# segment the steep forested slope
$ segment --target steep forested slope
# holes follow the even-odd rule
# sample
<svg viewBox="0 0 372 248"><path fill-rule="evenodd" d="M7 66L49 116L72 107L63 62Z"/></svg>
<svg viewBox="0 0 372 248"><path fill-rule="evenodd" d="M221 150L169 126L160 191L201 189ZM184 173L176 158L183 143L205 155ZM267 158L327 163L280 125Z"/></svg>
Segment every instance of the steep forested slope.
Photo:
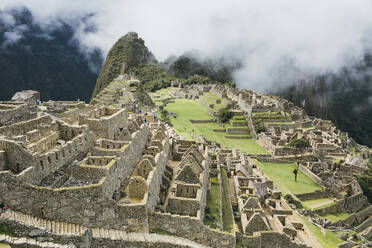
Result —
<svg viewBox="0 0 372 248"><path fill-rule="evenodd" d="M310 115L318 116L322 118L332 120L338 128L349 133L357 142L372 147L372 56L366 56L363 62L357 66L351 69L344 69L336 74L330 74L316 77L312 80L306 81L281 90L278 94L292 101L299 106L304 107L305 111Z"/></svg>
<svg viewBox="0 0 372 248"><path fill-rule="evenodd" d="M83 55L79 50L78 45L78 41L73 38L74 29L69 25L61 21L54 27L43 28L35 22L30 12L26 9L20 9L6 12L0 12L0 32L0 86L2 90L0 92L0 100L8 100L17 91L28 89L36 90L41 92L41 99L46 100L50 99L57 100L89 100L93 89L97 74L94 68L99 68L102 62L102 57L98 51L94 51L88 55Z"/></svg>

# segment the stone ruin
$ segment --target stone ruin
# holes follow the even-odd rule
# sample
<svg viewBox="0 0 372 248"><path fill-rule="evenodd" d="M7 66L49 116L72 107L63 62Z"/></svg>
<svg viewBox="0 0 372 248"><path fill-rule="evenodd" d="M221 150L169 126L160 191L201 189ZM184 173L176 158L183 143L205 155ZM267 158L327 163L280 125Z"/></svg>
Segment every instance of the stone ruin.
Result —
<svg viewBox="0 0 372 248"><path fill-rule="evenodd" d="M1 119L0 136L0 202L4 202L9 210L0 217L0 222L16 230L17 237L0 236L0 241L19 245L21 237L25 236L20 247L47 247L46 239L53 242L53 247L235 247L238 243L244 247L309 247L305 244L310 235L281 193L256 165L255 159L275 159L285 161L299 160L300 170L324 188L322 196L338 198L335 208L355 213L353 224L368 235L370 208L359 185L352 175L356 171L363 173L363 167L353 159L335 164L332 159L341 157L346 159L350 144L348 136L334 127L330 122L310 117L287 101L250 91L210 85L183 87L177 96L195 99L210 91L222 98L221 104L232 104L234 113L244 120L254 138L272 154L262 157L255 157L235 149L226 149L217 143L202 139L198 141L182 139L170 126L150 118L148 113L139 113L129 105L133 103L126 93L139 82L124 76L116 79L90 104L79 102L46 102L42 104L33 101L25 103L7 102L0 103L0 111L4 111ZM218 185L221 198L226 195L232 211L233 226L231 231L224 232L203 224L207 207L207 195L213 185ZM311 147L305 149L298 149L287 146L290 142L297 139L307 139ZM253 119L263 121L267 131L255 134ZM295 195L300 199L311 199L314 195Z"/></svg>

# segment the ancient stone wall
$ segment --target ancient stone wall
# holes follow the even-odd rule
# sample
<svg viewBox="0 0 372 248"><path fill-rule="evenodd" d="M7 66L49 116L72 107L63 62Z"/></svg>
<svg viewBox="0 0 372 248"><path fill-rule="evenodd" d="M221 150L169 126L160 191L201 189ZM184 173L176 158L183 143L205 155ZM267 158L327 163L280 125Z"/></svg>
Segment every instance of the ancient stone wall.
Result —
<svg viewBox="0 0 372 248"><path fill-rule="evenodd" d="M163 142L163 144L164 150L160 153L156 154L155 158L155 162L156 166L152 172L150 172L151 181L150 181L148 189L148 197L147 202L146 204L148 209L153 210L160 200L159 195L160 190L160 186L162 182L162 176L164 173L165 166L168 164L169 158L169 154L170 146L168 137L166 137Z"/></svg>
<svg viewBox="0 0 372 248"><path fill-rule="evenodd" d="M198 212L200 208L200 196L201 192L199 189L198 192L197 197L193 198L177 197L172 197L172 192L170 195L168 199L167 211L175 214L192 216L196 217Z"/></svg>
<svg viewBox="0 0 372 248"><path fill-rule="evenodd" d="M294 129L296 128L296 124L294 122L292 123L266 123L264 124L267 129L268 130L269 130L273 127L281 127L282 130L287 130Z"/></svg>
<svg viewBox="0 0 372 248"><path fill-rule="evenodd" d="M227 128L226 131L226 133L231 134L249 134L250 132L248 128Z"/></svg>
<svg viewBox="0 0 372 248"><path fill-rule="evenodd" d="M88 113L94 109L94 106L92 105L88 105L83 108L77 108L65 111L66 112L56 114L56 116L62 119L68 123L70 124L79 122L79 115Z"/></svg>
<svg viewBox="0 0 372 248"><path fill-rule="evenodd" d="M300 171L306 175L316 183L316 184L321 185L322 185L322 181L321 178L320 178L304 166L300 165L299 166Z"/></svg>
<svg viewBox="0 0 372 248"><path fill-rule="evenodd" d="M35 129L38 129L41 124L46 125L50 125L52 121L51 117L46 115L44 116L33 119L21 122L16 123L8 126L2 127L0 129L0 135L3 135L11 137L12 136L25 135L26 133Z"/></svg>
<svg viewBox="0 0 372 248"><path fill-rule="evenodd" d="M34 107L28 104L10 104L6 102L3 103L5 104L1 103L2 108L0 108L0 126L10 125L10 124L23 121L37 117L37 114ZM7 107L5 106L9 106L9 108Z"/></svg>
<svg viewBox="0 0 372 248"><path fill-rule="evenodd" d="M327 196L326 192L322 191L317 191L308 193L300 194L295 194L297 198L298 198L302 201L310 200L313 199L322 198L326 198Z"/></svg>
<svg viewBox="0 0 372 248"><path fill-rule="evenodd" d="M11 169L12 173L17 174L29 167L33 167L26 172L22 173L22 178L24 182L37 184L43 178L48 175L49 175L62 166L71 162L78 155L87 151L93 142L92 136L89 132L84 132L62 145L52 151L42 154L34 154L20 145L12 141L4 140L0 140L0 149L1 149L6 151L6 161L8 169Z"/></svg>
<svg viewBox="0 0 372 248"><path fill-rule="evenodd" d="M102 116L98 118L92 118L88 116L82 115L79 116L79 125L85 125L85 124L89 125L90 130L92 130L98 137L103 138L110 139L112 140L118 137L122 129L126 127L127 125L128 118L126 109L122 109L113 113L110 113L115 110L105 109L107 116Z"/></svg>
<svg viewBox="0 0 372 248"><path fill-rule="evenodd" d="M55 189L42 187L19 183L17 178L8 171L0 173L0 200L6 203L9 208L44 218L75 223L83 224L89 227L108 227L118 229L124 229L132 228L132 225L136 225L136 228L147 224L146 206L136 206L132 208L127 206L119 207L112 198L113 192L119 188L122 181L127 179L123 177L129 177L134 167L141 155L147 141L149 131L145 126L141 131L133 134L132 141L119 155L117 162L112 164L106 177L101 178L99 182L89 185ZM131 216L134 219L127 219ZM131 222L136 219L135 223Z"/></svg>
<svg viewBox="0 0 372 248"><path fill-rule="evenodd" d="M215 122L215 121L211 119L209 120L194 120L190 119L188 120L192 123L211 123Z"/></svg>
<svg viewBox="0 0 372 248"><path fill-rule="evenodd" d="M29 226L18 222L0 218L0 224L4 225L9 230L15 235L8 239L0 234L0 242L9 243L13 247L25 248L46 247L73 248L74 247L89 248L103 248L101 247L112 248L122 247L141 248L145 247L152 248L190 248L202 246L190 240L185 239L173 236L161 235L153 233L126 233L122 231L110 229L88 229L84 226L65 223L50 222L50 226L46 228L39 225ZM52 239L54 243L45 242Z"/></svg>
<svg viewBox="0 0 372 248"><path fill-rule="evenodd" d="M150 230L162 230L168 232L177 236L189 239L207 246L214 247L235 247L235 237L232 233L227 233L212 229L204 225L198 218L194 217L174 215L168 213L150 212L149 217Z"/></svg>
<svg viewBox="0 0 372 248"><path fill-rule="evenodd" d="M357 193L347 198L345 198L344 208L347 210L351 210L351 211L355 212L361 209L368 204L367 196L363 195L363 192L359 192L361 193Z"/></svg>
<svg viewBox="0 0 372 248"><path fill-rule="evenodd" d="M344 211L344 204L345 200L344 199L336 202L336 204L326 207L314 210L313 209L313 213L320 214L318 215L323 215L328 213L332 213L342 211Z"/></svg>

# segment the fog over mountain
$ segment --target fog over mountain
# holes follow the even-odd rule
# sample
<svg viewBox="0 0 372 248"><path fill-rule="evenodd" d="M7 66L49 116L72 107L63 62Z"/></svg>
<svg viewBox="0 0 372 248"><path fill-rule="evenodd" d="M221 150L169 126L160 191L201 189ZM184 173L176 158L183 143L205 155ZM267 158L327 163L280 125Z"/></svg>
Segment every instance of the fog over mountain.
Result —
<svg viewBox="0 0 372 248"><path fill-rule="evenodd" d="M0 67L1 85L0 100L8 99L15 91L30 88L42 91L42 99L89 100L103 59L116 41L130 31L135 31L144 40L146 45L163 67L176 76L185 78L197 73L217 81L235 81L238 87L278 94L305 108L308 114L330 119L341 129L348 132L360 143L372 145L372 12L372 0L318 0L308 1L284 0L176 1L124 0L91 1L81 0L1 0L0 5Z"/></svg>
<svg viewBox="0 0 372 248"><path fill-rule="evenodd" d="M372 17L372 2L368 0L335 0L323 1L319 0L309 1L284 0L278 1L274 0L262 1L256 0L208 1L117 1L111 0L105 2L94 0L88 2L83 0L65 1L52 0L48 1L38 0L3 0L0 4L2 10L23 6L27 7L42 26L48 28L58 24L57 19L74 24L75 30L74 36L81 42L80 51L87 52L98 47L105 55L116 40L129 31L136 31L145 40L146 44L159 60L164 60L171 55L180 55L189 50L201 51L201 56L214 58L231 57L241 62L242 66L235 72L234 77L238 86L262 90L287 84L307 76L339 71L343 67L350 67L361 61L365 53L372 49ZM6 36L8 44L17 41L22 34L22 27L19 27ZM1 20L11 23L12 19L8 16L1 16Z"/></svg>

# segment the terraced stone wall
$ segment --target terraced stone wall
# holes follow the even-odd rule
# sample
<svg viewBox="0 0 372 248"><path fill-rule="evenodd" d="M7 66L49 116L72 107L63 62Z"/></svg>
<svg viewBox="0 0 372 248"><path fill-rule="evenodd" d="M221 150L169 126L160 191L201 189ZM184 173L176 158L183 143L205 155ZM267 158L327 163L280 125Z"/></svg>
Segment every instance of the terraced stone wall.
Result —
<svg viewBox="0 0 372 248"><path fill-rule="evenodd" d="M37 114L34 106L27 104L22 104L16 105L5 102L0 104L4 107L0 109L0 126L10 125L11 124L17 122L23 121L37 117Z"/></svg>
<svg viewBox="0 0 372 248"><path fill-rule="evenodd" d="M136 216L134 212L138 212L138 208L132 209L126 209L120 208L112 198L114 192L120 187L121 183L127 179L141 156L148 138L149 132L146 126L140 131L132 134L132 142L120 153L119 158L109 169L110 170L106 177L102 177L98 183L88 185L54 189L26 184L21 184L22 175L16 176L8 171L0 172L0 200L4 202L9 208L47 219L82 224L88 227L105 227L125 230L131 227L131 225L143 225L147 223L147 215L143 215L143 210L139 216L140 223L131 223L127 216ZM34 169L30 167L29 170ZM30 173L26 171L23 173Z"/></svg>
<svg viewBox="0 0 372 248"><path fill-rule="evenodd" d="M87 116L81 115L79 117L79 125L83 125L87 124L92 131L99 137L113 140L117 138L123 128L127 127L128 118L126 109L122 109L114 113L105 113L109 116L102 116L98 118L91 118ZM114 111L108 109L104 111Z"/></svg>
<svg viewBox="0 0 372 248"><path fill-rule="evenodd" d="M235 235L228 233L212 229L206 226L201 222L199 218L186 216L174 215L167 213L153 212L149 212L149 218L150 230L162 230L180 237L186 238L210 247L226 248L230 248L235 247L236 242L235 239Z"/></svg>

